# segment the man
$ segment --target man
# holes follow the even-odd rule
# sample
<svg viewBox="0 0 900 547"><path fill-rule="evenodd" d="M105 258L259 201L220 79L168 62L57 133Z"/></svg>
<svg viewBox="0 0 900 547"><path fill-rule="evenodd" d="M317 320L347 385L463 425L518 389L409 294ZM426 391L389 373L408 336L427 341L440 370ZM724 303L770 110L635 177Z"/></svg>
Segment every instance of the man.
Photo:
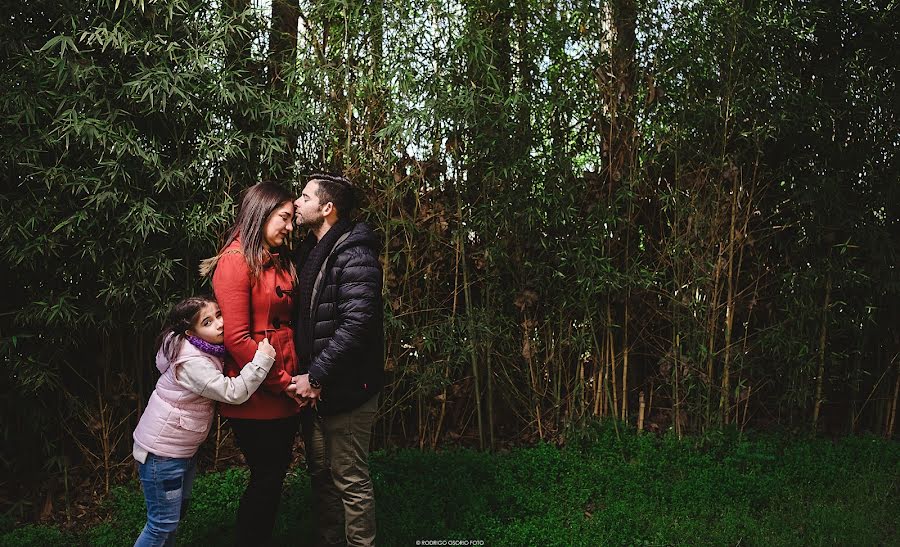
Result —
<svg viewBox="0 0 900 547"><path fill-rule="evenodd" d="M318 525L318 543L324 545L373 545L375 538L374 493L368 467L369 442L384 374L383 343L382 273L378 258L379 239L368 225L348 220L355 207L354 190L349 181L341 176L318 174L312 176L295 203L296 224L311 231L297 251L298 286L296 294L295 339L301 374L294 377L296 397L314 401L315 406L302 410L301 421Z"/></svg>

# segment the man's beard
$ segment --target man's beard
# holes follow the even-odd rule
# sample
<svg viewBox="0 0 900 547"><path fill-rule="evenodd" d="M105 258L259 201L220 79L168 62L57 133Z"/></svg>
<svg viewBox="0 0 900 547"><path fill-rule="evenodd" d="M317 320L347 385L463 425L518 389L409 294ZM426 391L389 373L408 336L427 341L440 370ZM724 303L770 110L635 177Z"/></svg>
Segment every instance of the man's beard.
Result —
<svg viewBox="0 0 900 547"><path fill-rule="evenodd" d="M308 219L301 217L299 225L304 228L308 229L311 231L315 231L324 224L325 219L322 215L317 218L313 219Z"/></svg>

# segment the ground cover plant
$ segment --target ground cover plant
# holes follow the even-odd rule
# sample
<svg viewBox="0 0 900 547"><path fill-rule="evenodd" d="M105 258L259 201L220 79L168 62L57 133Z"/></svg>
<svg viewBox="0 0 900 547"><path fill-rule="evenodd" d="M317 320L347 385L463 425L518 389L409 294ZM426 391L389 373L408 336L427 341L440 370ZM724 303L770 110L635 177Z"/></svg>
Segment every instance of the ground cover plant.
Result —
<svg viewBox="0 0 900 547"><path fill-rule="evenodd" d="M793 439L769 434L748 439L734 430L679 440L675 435L654 436L617 433L611 426L583 431L563 448L545 444L493 454L464 448L436 452L407 449L373 454L372 468L378 497L379 544L386 545L414 545L416 540L440 539L483 540L485 545L743 545L895 545L900 524L900 444L870 436L830 439ZM106 506L111 516L96 527L75 532L32 526L9 531L0 538L0 545L43 545L48 542L99 545L131 545L144 521L143 499L136 483L115 488ZM229 545L238 498L247 476L242 468L199 476L193 506L180 531L181 544ZM302 534L311 526L308 477L301 470L291 474L275 535L284 545L312 545Z"/></svg>

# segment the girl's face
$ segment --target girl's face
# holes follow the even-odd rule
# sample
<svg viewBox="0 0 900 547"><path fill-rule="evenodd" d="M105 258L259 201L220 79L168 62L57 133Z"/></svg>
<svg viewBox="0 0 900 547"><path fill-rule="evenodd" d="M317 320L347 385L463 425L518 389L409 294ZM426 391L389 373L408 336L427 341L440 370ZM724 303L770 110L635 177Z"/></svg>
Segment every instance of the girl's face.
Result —
<svg viewBox="0 0 900 547"><path fill-rule="evenodd" d="M222 344L224 341L224 324L219 306L213 302L207 302L199 312L197 320L192 329L187 330L186 334L200 338L210 343L217 344Z"/></svg>
<svg viewBox="0 0 900 547"><path fill-rule="evenodd" d="M282 245L293 229L292 219L294 215L294 204L289 201L282 204L270 215L265 224L263 234L263 239L267 249L271 249Z"/></svg>

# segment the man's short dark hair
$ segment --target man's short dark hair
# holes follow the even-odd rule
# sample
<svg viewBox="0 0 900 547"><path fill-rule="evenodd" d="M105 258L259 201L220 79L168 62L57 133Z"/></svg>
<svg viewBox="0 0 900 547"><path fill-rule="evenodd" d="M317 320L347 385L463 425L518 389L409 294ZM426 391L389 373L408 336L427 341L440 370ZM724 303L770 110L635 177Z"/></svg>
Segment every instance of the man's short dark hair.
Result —
<svg viewBox="0 0 900 547"><path fill-rule="evenodd" d="M314 181L318 183L318 188L316 194L321 205L331 201L338 212L338 218L345 218L351 216L357 205L355 189L350 181L341 175L324 173L314 173L309 178L309 183Z"/></svg>

